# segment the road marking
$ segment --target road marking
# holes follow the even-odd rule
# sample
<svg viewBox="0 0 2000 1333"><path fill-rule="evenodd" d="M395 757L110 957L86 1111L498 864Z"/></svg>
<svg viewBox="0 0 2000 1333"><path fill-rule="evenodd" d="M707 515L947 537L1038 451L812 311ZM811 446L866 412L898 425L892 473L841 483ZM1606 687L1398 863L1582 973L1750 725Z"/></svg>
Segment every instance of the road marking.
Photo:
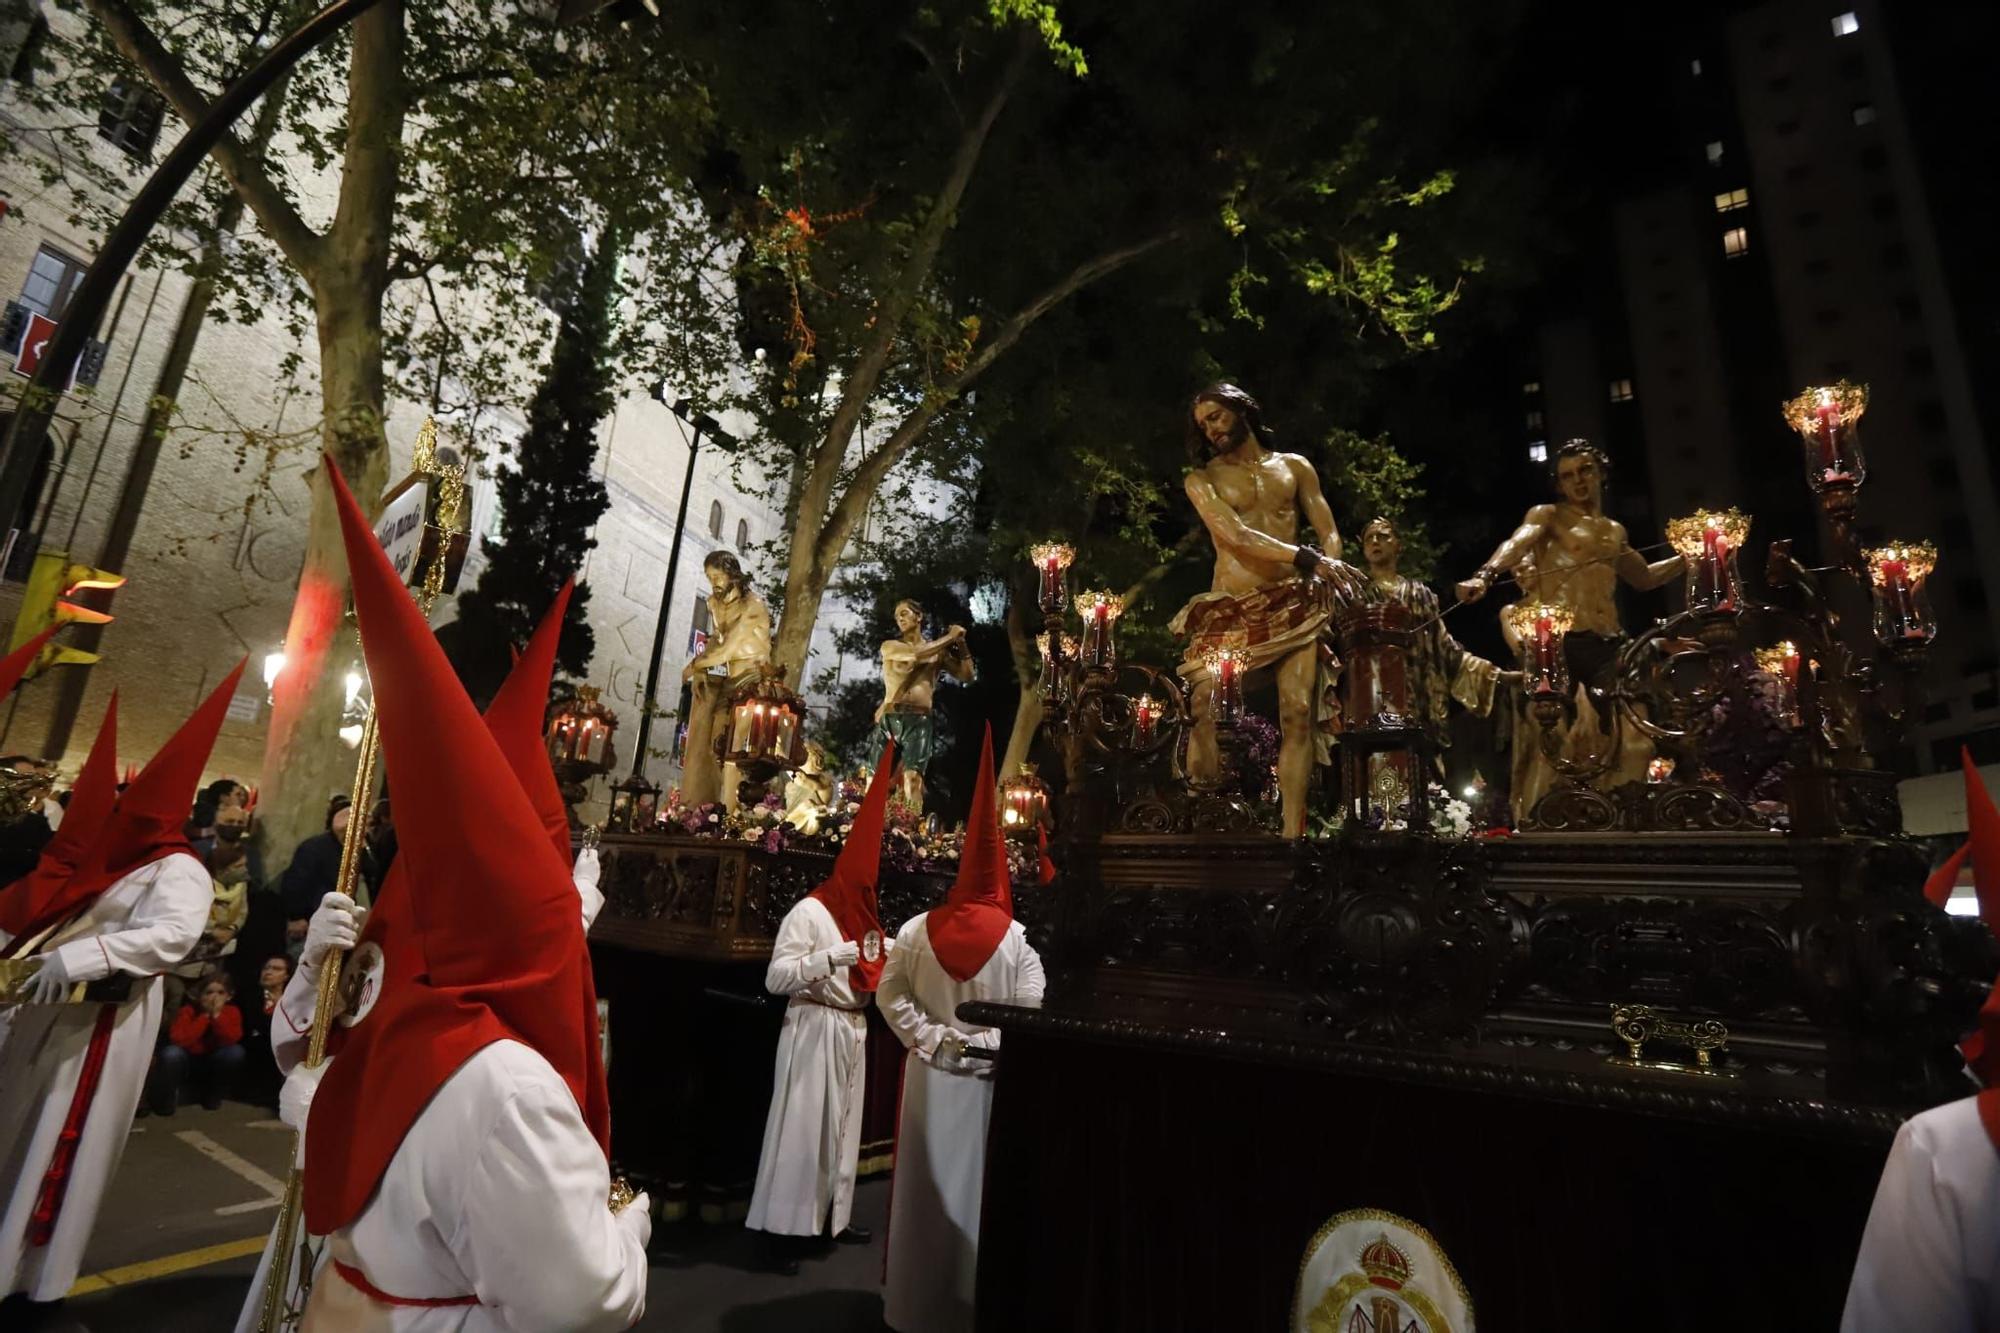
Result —
<svg viewBox="0 0 2000 1333"><path fill-rule="evenodd" d="M281 1199L285 1191L285 1184L200 1131L188 1130L176 1133L175 1137L259 1189L274 1201Z"/></svg>
<svg viewBox="0 0 2000 1333"><path fill-rule="evenodd" d="M247 1256L260 1254L268 1237L260 1235L241 1240L217 1244L80 1277L68 1293L72 1297L166 1276Z"/></svg>
<svg viewBox="0 0 2000 1333"><path fill-rule="evenodd" d="M216 1216L231 1216L254 1212L269 1208L276 1208L283 1203L282 1197L269 1197L221 1207L214 1210Z"/></svg>

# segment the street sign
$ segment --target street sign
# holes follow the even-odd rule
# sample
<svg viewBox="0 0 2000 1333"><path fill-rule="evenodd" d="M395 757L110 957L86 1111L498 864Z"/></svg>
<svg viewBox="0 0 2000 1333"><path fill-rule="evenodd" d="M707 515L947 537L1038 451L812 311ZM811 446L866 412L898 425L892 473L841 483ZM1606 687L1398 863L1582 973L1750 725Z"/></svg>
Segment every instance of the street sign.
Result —
<svg viewBox="0 0 2000 1333"><path fill-rule="evenodd" d="M420 474L414 474L389 494L375 526L376 536L398 575L407 586L415 581L419 555L424 544L424 536L428 481Z"/></svg>

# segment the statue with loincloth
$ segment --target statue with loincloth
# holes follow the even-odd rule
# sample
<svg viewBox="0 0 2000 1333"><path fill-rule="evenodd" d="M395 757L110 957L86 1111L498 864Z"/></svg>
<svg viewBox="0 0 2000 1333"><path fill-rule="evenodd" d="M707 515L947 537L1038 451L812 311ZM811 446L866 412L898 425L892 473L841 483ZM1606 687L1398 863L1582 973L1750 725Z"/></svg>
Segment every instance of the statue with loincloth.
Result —
<svg viewBox="0 0 2000 1333"><path fill-rule="evenodd" d="M1651 742L1631 720L1600 717L1584 686L1605 690L1615 686L1615 665L1625 639L1614 598L1620 580L1641 591L1661 587L1682 572L1680 556L1649 562L1632 548L1625 527L1603 513L1603 487L1609 472L1608 457L1588 441L1573 438L1557 450L1551 467L1559 499L1530 508L1522 523L1472 578L1456 585L1459 599L1470 604L1482 598L1502 575L1512 572L1529 599L1568 608L1574 619L1565 646L1575 690L1576 715L1559 740L1563 757L1588 766L1607 765L1592 785L1605 792L1644 778L1654 750ZM1543 751L1541 733L1522 696L1515 708L1511 800L1516 821L1525 820L1560 775ZM1519 658L1524 650L1509 630L1509 642Z"/></svg>
<svg viewBox="0 0 2000 1333"><path fill-rule="evenodd" d="M1342 540L1312 465L1304 457L1270 450L1257 401L1236 385L1217 384L1201 391L1190 403L1188 446L1194 466L1186 478L1185 490L1207 528L1216 551L1211 590L1194 598L1175 615L1168 628L1189 642L1179 673L1190 687L1193 721L1186 764L1197 782L1215 781L1220 767L1207 656L1222 647L1238 651L1246 670L1275 669L1280 737L1278 772L1285 837L1294 839L1304 833L1311 768L1330 762L1339 718L1333 690L1337 663L1326 636L1339 597L1368 600L1372 595L1357 570L1341 562ZM1319 544L1300 544L1301 527L1308 527Z"/></svg>
<svg viewBox="0 0 2000 1333"><path fill-rule="evenodd" d="M933 708L936 683L941 672L963 682L972 680L973 666L962 626L952 625L936 640L923 639L923 610L914 600L904 599L893 610L899 637L881 643L884 698L873 716L878 728L870 741L870 750L879 750L885 738L894 738L902 766L901 799L911 810L922 811L925 772L940 748L936 739Z"/></svg>
<svg viewBox="0 0 2000 1333"><path fill-rule="evenodd" d="M712 590L707 601L714 630L706 648L685 666L682 679L693 684L684 752L683 799L690 808L719 799L732 811L738 804L738 777L734 765L723 765L714 751L718 725L725 725L732 693L757 681L772 657L772 622L768 605L754 592L736 557L727 550L714 550L704 559L703 570ZM724 675L711 674L714 667L723 667Z"/></svg>

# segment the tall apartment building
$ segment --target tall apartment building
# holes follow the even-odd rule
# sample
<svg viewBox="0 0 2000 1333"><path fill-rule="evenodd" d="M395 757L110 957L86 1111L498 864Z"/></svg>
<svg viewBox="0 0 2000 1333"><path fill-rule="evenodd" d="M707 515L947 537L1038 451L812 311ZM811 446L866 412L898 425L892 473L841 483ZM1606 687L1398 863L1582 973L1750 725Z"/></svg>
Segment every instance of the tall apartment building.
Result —
<svg viewBox="0 0 2000 1333"><path fill-rule="evenodd" d="M1928 201L1929 189L1902 91L1902 58L1883 7L1872 0L1779 0L1728 7L1662 36L1685 45L1640 91L1673 106L1661 123L1672 143L1632 147L1655 160L1615 200L1594 292L1544 328L1535 359L1523 364L1524 423L1531 453L1573 433L1608 440L1620 465L1643 467L1652 512L1634 515L1631 495L1620 497L1620 516L1639 534L1699 505L1738 504L1756 517L1754 544L1789 533L1807 550L1819 545L1798 439L1780 419L1779 404L1806 386L1846 378L1869 385L1870 403L1862 430L1871 468L1862 496L1863 540L1931 538L1941 551L1932 593L1941 627L1929 664L1917 759L1922 767L1952 767L1962 742L1983 762L2000 761L2000 606L1986 591L2000 585L2000 501L1986 428L1972 394L1966 340Z"/></svg>

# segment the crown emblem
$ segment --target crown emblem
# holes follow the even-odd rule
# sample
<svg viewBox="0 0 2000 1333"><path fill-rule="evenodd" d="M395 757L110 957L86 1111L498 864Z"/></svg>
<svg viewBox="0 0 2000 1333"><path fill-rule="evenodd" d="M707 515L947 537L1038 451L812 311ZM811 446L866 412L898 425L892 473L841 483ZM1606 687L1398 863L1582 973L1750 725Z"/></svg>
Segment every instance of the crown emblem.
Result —
<svg viewBox="0 0 2000 1333"><path fill-rule="evenodd" d="M1400 1290L1411 1276L1411 1266L1408 1259L1400 1249L1389 1241L1385 1234L1380 1234L1376 1240L1363 1248L1359 1256L1359 1266L1371 1284L1393 1291Z"/></svg>

